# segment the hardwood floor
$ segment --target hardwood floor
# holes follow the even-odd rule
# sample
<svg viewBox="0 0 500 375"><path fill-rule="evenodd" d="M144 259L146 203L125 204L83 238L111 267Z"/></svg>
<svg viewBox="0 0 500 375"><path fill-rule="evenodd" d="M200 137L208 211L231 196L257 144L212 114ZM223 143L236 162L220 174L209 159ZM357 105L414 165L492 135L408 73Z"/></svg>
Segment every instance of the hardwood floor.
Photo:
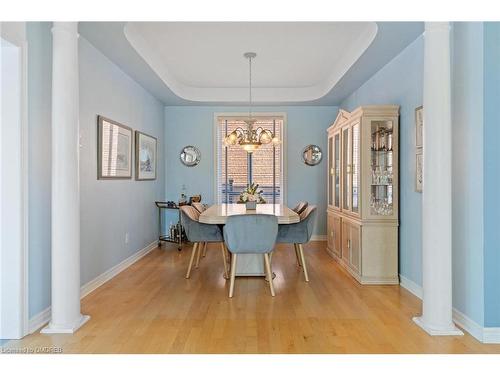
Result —
<svg viewBox="0 0 500 375"><path fill-rule="evenodd" d="M206 258L202 259L199 269L194 269L189 280L184 278L191 251L187 248L180 252L168 245L155 250L82 300L82 312L91 315L91 320L73 335L48 335L33 334L19 341L10 341L6 347L33 347L52 346L61 347L64 353L500 353L500 345L483 345L468 334L462 337L430 337L411 321L411 317L419 314L422 305L416 297L398 286L362 286L343 271L324 251L325 242L311 242L304 249L309 272L310 283L305 283L301 269L297 266L293 246L278 246L272 260L273 270L276 274L275 283L276 297L271 297L267 283L261 278L236 278L234 298L228 298L229 282L223 278L223 267L218 244L209 244Z"/></svg>

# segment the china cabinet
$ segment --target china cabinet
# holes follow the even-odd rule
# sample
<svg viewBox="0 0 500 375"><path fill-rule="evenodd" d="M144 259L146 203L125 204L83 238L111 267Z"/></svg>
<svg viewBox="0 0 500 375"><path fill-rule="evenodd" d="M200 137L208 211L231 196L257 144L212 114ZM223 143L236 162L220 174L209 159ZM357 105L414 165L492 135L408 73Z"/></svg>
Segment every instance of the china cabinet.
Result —
<svg viewBox="0 0 500 375"><path fill-rule="evenodd" d="M328 129L328 176L327 199L328 203L327 216L327 251L352 275L362 284L398 284L398 128L399 106L393 105L361 106L350 113L341 109L335 121Z"/></svg>

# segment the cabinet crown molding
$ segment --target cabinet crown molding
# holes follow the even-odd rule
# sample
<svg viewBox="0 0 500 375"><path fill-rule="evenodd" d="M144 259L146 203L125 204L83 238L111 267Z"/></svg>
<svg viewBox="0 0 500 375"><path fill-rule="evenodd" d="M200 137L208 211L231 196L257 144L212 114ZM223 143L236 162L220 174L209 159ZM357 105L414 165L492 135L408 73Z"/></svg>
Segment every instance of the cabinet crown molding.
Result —
<svg viewBox="0 0 500 375"><path fill-rule="evenodd" d="M399 116L399 105L367 105L363 106L359 106L351 112L340 108L334 123L326 130L329 131L348 122L353 118L364 116L364 117L377 116L388 117Z"/></svg>

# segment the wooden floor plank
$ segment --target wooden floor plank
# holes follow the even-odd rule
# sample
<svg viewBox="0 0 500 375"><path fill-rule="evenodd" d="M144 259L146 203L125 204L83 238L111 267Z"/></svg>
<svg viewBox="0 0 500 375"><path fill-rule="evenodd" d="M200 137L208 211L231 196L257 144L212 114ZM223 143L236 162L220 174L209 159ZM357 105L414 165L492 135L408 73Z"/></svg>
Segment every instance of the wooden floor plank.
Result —
<svg viewBox="0 0 500 375"><path fill-rule="evenodd" d="M468 334L462 337L430 337L410 320L421 311L421 301L399 286L361 286L327 255L324 242L312 242L304 248L311 282L305 283L302 271L296 262L293 246L279 245L273 255L272 266L276 276L275 283L276 297L270 297L268 284L261 278L236 278L234 298L228 298L229 282L223 278L223 268L218 244L209 244L206 258L201 259L200 267L193 270L190 280L184 278L191 252L191 248L178 252L175 246L166 245L155 250L123 272L84 298L82 302L82 312L91 316L91 320L73 335L43 335L37 332L21 340L8 342L5 347L29 347L54 346L61 347L64 353L500 353L500 345L483 345Z"/></svg>

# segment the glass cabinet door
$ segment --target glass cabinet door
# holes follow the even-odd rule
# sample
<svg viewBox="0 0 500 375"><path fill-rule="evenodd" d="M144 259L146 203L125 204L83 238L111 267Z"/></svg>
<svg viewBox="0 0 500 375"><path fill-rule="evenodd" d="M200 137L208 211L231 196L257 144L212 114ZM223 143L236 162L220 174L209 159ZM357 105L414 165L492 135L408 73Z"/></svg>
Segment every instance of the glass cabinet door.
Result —
<svg viewBox="0 0 500 375"><path fill-rule="evenodd" d="M328 205L331 206L333 205L333 196L335 174L334 159L333 160L334 150L333 137L329 137L328 140L328 171L329 176L328 185Z"/></svg>
<svg viewBox="0 0 500 375"><path fill-rule="evenodd" d="M350 127L347 127L342 130L342 168L343 172L342 177L343 186L342 197L342 206L343 210L351 211L351 169L352 159L351 144L352 146L351 138L351 134Z"/></svg>
<svg viewBox="0 0 500 375"><path fill-rule="evenodd" d="M334 153L333 155L334 159L333 163L334 183L334 205L336 208L340 208L340 184L341 180L340 165L341 147L340 142L340 132L336 132L334 136Z"/></svg>
<svg viewBox="0 0 500 375"><path fill-rule="evenodd" d="M351 134L352 142L351 151L352 149L351 170L352 182L351 195L352 209L351 209L353 213L359 214L359 204L361 188L360 185L360 123L355 123L352 127Z"/></svg>
<svg viewBox="0 0 500 375"><path fill-rule="evenodd" d="M371 159L370 214L377 216L389 216L393 215L393 156L393 136L394 126L392 121L377 121L373 120L370 125L371 139Z"/></svg>

